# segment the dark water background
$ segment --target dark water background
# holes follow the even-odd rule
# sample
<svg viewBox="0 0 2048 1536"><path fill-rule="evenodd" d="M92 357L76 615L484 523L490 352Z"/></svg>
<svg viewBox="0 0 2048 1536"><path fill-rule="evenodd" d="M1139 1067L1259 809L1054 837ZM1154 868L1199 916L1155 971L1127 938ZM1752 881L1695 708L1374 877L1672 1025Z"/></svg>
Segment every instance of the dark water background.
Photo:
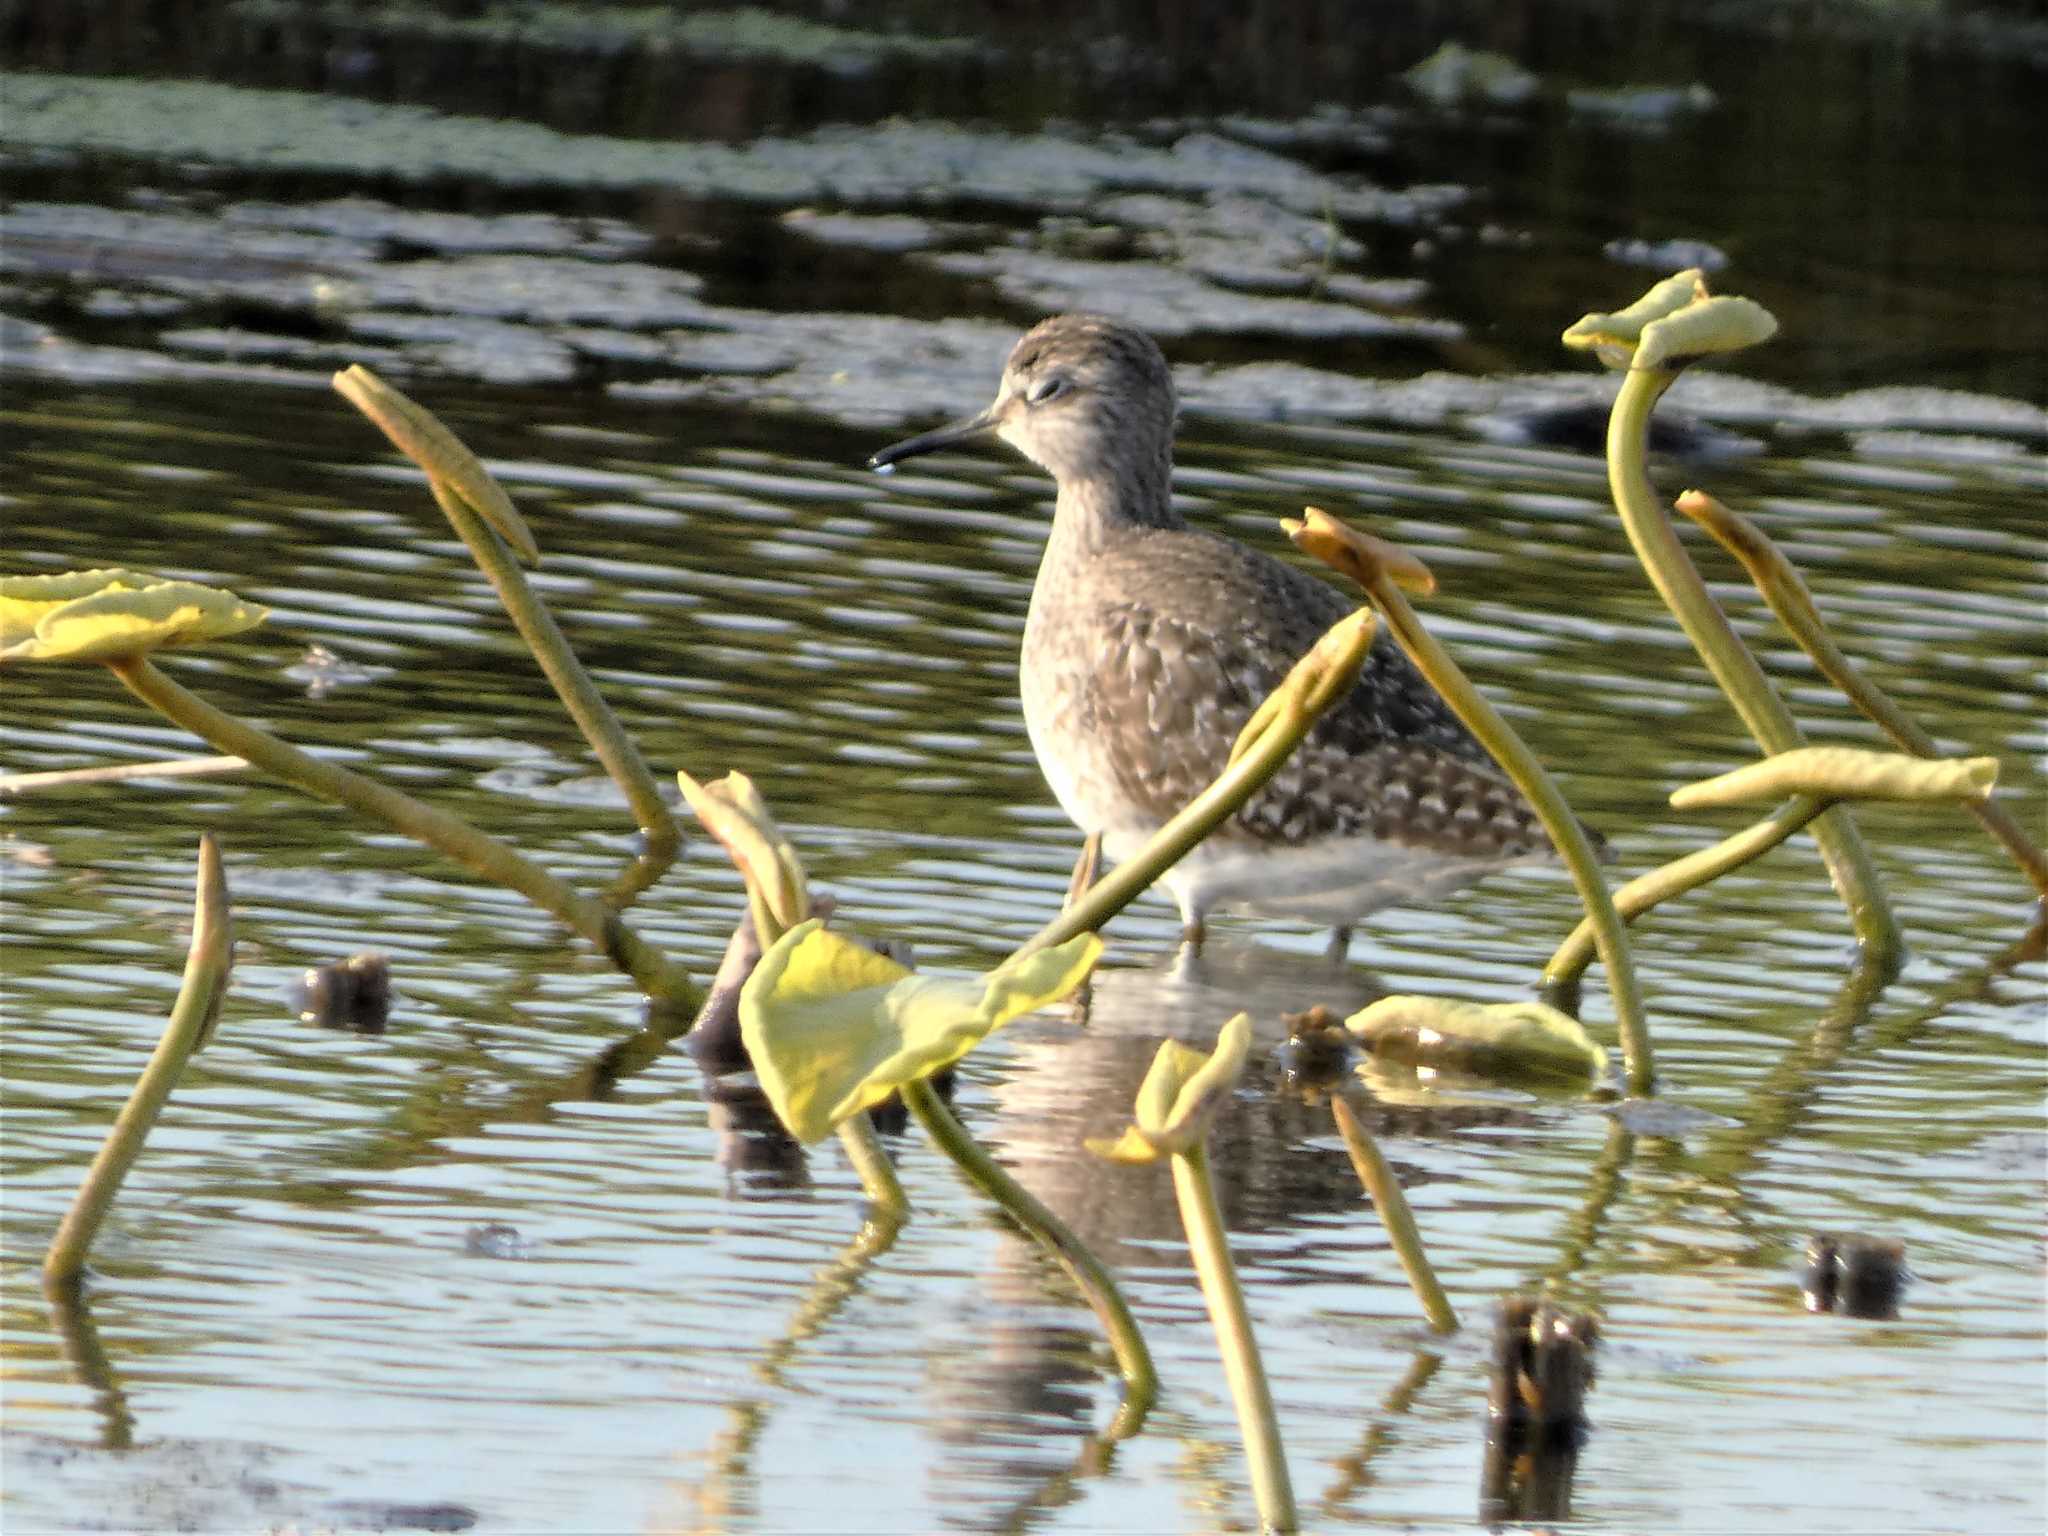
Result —
<svg viewBox="0 0 2048 1536"><path fill-rule="evenodd" d="M1846 646L1947 745L2000 755L2012 804L2043 828L2042 184L2039 36L1998 13L1574 6L1349 8L1069 8L1042 23L911 10L810 56L773 29L675 45L596 25L500 34L293 5L16 5L0 13L8 53L0 549L11 572L122 564L220 583L275 610L264 630L169 663L205 696L467 815L593 888L631 857L628 819L417 482L323 381L358 357L404 381L484 453L540 533L542 590L658 772L752 773L854 925L911 939L926 966L987 965L1051 914L1073 849L1022 736L1013 671L1050 485L994 450L878 481L857 465L898 430L981 404L1015 330L1067 302L1125 309L1161 331L1186 399L1176 490L1191 517L1276 548L1273 520L1312 500L1411 545L1445 585L1428 616L1636 872L1735 826L1669 812L1667 790L1751 755L1625 548L1574 409L1607 388L1554 340L1580 311L1623 303L1688 253L1628 265L1612 241L1704 241L1784 323L1779 341L1679 386L1662 489L1702 482L1784 541ZM1644 924L1639 943L1667 1097L1717 1116L1680 1136L1630 1136L1594 1103L1382 1081L1372 1114L1467 1328L1427 1337L1324 1111L1282 1093L1270 1055L1282 1010L1400 990L1520 997L1578 909L1561 877L1524 874L1372 925L1339 973L1305 930L1225 924L1203 979L1170 976L1171 908L1148 902L1117 920L1091 1023L1026 1020L965 1064L961 1111L1124 1275L1166 1385L1148 1432L1101 1458L1107 1356L1083 1309L914 1134L896 1145L918 1216L865 1273L834 1269L859 1224L859 1189L831 1144L808 1159L746 1137L624 982L511 894L475 887L418 848L263 780L212 778L2 800L9 1529L388 1523L523 1528L1214 1530L1252 1524L1231 1411L1164 1181L1090 1159L1079 1140L1115 1131L1157 1043L1253 1010L1262 1046L1214 1151L1310 1526L1469 1525L1477 1502L1489 1305L1539 1284L1605 1319L1574 1517L1600 1530L2038 1531L2043 1521L2043 965L2009 955L2031 918L2024 883L1967 821L1927 811L1865 816L1913 951L1889 986L1866 974L1805 839ZM176 984L197 834L222 838L243 946L219 1039L189 1071L96 1248L90 1340L60 1338L33 1282L42 1246L155 1036ZM11 671L0 682L9 773L200 751L96 671ZM1894 1321L1809 1315L1797 1284L1805 1238L1835 1228L1903 1239L1914 1277ZM741 903L736 875L697 843L633 912L644 934L707 975ZM370 947L391 956L398 997L388 1033L368 1038L299 1023L287 990L300 969ZM1392 77L1450 36L1510 50L1541 82L1523 105L1432 108ZM1817 738L1875 739L1777 636L1731 565L1701 549L1706 572ZM1569 89L1697 83L1713 106L1611 119ZM346 664L332 687L308 688L310 644Z"/></svg>

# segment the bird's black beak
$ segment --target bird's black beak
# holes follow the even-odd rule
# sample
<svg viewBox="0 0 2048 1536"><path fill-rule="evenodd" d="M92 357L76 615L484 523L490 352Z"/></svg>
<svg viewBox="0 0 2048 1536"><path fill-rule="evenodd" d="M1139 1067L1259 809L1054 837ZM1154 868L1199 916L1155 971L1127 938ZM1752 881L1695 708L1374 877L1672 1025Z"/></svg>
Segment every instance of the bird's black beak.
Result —
<svg viewBox="0 0 2048 1536"><path fill-rule="evenodd" d="M992 407L976 416L935 429L889 446L874 454L867 462L868 468L886 471L902 460L944 449L978 438L995 430L1001 419L996 409Z"/></svg>

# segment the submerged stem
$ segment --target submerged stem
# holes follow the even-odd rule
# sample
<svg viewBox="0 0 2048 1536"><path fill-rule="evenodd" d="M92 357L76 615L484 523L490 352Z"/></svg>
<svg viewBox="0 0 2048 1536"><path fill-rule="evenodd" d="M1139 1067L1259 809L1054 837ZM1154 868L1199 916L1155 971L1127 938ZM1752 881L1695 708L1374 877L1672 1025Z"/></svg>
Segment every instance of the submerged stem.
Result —
<svg viewBox="0 0 2048 1536"><path fill-rule="evenodd" d="M1124 1401L1107 1437L1123 1439L1139 1430L1157 1395L1157 1377L1148 1349L1112 1275L1069 1228L996 1162L949 1110L926 1079L907 1082L901 1090L905 1104L937 1146L958 1166L967 1180L996 1203L1052 1255L1084 1295L1108 1334L1125 1386Z"/></svg>
<svg viewBox="0 0 2048 1536"><path fill-rule="evenodd" d="M1610 416L1606 449L1611 494L1633 548L1659 593L1754 739L1769 753L1785 752L1805 744L1798 726L1708 590L1655 497L1645 466L1649 420L1655 404L1677 376L1673 368L1635 367L1626 372ZM1846 905L1859 941L1888 954L1898 951L1901 937L1868 850L1846 808L1837 806L1816 820L1813 830L1832 880Z"/></svg>
<svg viewBox="0 0 2048 1536"><path fill-rule="evenodd" d="M212 706L161 672L143 656L109 662L110 669L143 702L223 751L233 753L313 795L374 817L440 852L482 878L517 891L582 935L656 1000L682 1008L695 1007L701 996L684 972L626 926L616 914L459 817L430 806L353 771L322 760Z"/></svg>
<svg viewBox="0 0 2048 1536"><path fill-rule="evenodd" d="M1381 1220L1411 1286L1433 1329L1442 1334L1456 1331L1458 1318L1430 1263L1411 1210L1389 1164L1341 1091L1330 1095L1332 1113L1355 1170Z"/></svg>
<svg viewBox="0 0 2048 1536"><path fill-rule="evenodd" d="M232 962L233 950L228 892L216 844L209 833L201 838L192 936L181 985L162 1036L80 1186L45 1255L43 1270L46 1288L67 1287L79 1277L93 1241L125 1177L140 1154L149 1133L191 1056L205 1045L220 1008Z"/></svg>
<svg viewBox="0 0 2048 1536"><path fill-rule="evenodd" d="M1200 1286L1206 1302L1239 1421L1257 1506L1265 1529L1274 1533L1298 1530L1298 1519L1275 1410L1214 1192L1205 1145L1197 1142L1191 1150L1171 1156L1175 1191Z"/></svg>

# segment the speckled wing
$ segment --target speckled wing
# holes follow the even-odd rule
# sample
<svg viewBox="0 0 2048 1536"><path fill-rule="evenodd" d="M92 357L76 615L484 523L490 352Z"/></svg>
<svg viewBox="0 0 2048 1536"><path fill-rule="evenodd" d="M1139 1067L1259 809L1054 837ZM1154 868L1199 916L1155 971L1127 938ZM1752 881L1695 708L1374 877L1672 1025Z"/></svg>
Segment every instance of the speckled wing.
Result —
<svg viewBox="0 0 2048 1536"><path fill-rule="evenodd" d="M1291 567L1230 542L1181 533L1118 552L1104 566L1137 565L1119 573L1105 567L1099 591L1138 595L1072 613L1093 644L1065 647L1075 710L1097 738L1104 766L1131 807L1161 821L1180 809L1220 773L1234 739L1256 706L1347 606L1332 589ZM1248 802L1225 834L1265 843L1301 844L1332 836L1367 836L1466 857L1512 859L1547 847L1547 838L1523 799L1389 638L1380 635L1352 692L1329 711L1274 778Z"/></svg>

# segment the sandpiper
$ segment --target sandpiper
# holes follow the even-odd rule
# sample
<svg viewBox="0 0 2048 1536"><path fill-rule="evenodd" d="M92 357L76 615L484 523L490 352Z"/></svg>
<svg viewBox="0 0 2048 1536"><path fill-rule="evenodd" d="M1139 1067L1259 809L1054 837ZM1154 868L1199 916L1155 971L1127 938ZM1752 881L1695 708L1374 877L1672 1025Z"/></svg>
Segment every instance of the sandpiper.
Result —
<svg viewBox="0 0 2048 1536"><path fill-rule="evenodd" d="M1169 494L1175 393L1163 354L1143 331L1099 315L1065 314L1040 322L1013 347L993 403L979 415L884 448L868 462L877 468L993 433L1052 474L1058 486L1052 527L1032 593L1021 654L1020 687L1028 733L1043 773L1065 812L1113 860L1127 856L1216 776L1250 712L1349 605L1332 588L1274 557L1188 526ZM1351 693L1330 709L1279 774L1164 877L1195 946L1212 910L1297 918L1333 928L1339 954L1354 922L1385 906L1431 901L1511 863L1553 855L1532 809L1383 632Z"/></svg>

